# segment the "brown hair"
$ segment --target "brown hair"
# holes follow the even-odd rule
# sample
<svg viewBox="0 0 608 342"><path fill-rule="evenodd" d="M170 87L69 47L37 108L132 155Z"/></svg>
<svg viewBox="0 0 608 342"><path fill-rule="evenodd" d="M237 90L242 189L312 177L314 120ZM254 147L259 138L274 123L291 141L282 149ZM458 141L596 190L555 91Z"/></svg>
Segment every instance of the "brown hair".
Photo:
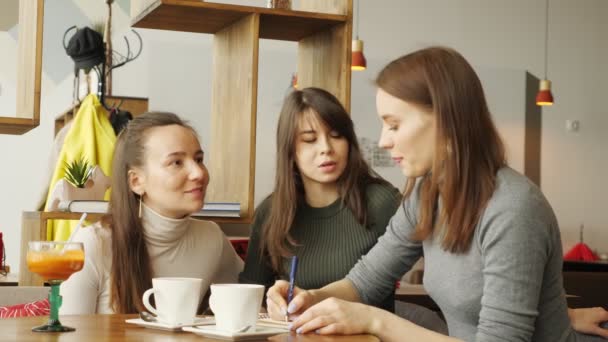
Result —
<svg viewBox="0 0 608 342"><path fill-rule="evenodd" d="M149 112L135 118L128 125L119 135L115 147L112 169L112 183L109 213L102 221L103 225L111 230L112 250L111 283L111 305L116 313L134 313L144 310L141 299L144 291L152 286L151 280L152 276L150 260L144 238L143 226L139 214L139 196L130 189L128 178L128 172L134 168L141 168L145 164L147 133L149 129L162 126L177 125L195 130L173 113Z"/></svg>
<svg viewBox="0 0 608 342"><path fill-rule="evenodd" d="M481 83L473 69L463 56L451 49L442 47L431 47L408 54L389 63L379 74L376 81L377 86L391 95L409 103L424 107L435 115L437 136L435 154L431 172L420 181L420 210L414 238L421 241L430 236L436 227L446 227L442 242L443 249L456 253L463 253L469 249L477 223L494 191L497 170L506 165L504 147L490 115ZM407 198L413 191L416 179L409 178L403 194ZM441 196L442 209L435 221L439 196Z"/></svg>
<svg viewBox="0 0 608 342"><path fill-rule="evenodd" d="M298 244L289 234L298 207L304 203L304 189L301 176L295 162L295 147L299 118L310 113L317 116L320 122L338 133L347 140L349 147L347 164L343 173L337 180L338 192L343 204L350 209L360 223L365 226L367 222L367 206L365 194L366 186L371 183L389 184L373 172L363 158L354 130L353 122L343 106L335 96L323 89L311 87L300 90L295 90L288 95L283 104L278 122L277 135L277 155L276 174L274 190L270 197L270 210L263 225L263 234L260 246L262 254L269 255L273 269L277 272L281 272L281 259L292 254L292 248Z"/></svg>

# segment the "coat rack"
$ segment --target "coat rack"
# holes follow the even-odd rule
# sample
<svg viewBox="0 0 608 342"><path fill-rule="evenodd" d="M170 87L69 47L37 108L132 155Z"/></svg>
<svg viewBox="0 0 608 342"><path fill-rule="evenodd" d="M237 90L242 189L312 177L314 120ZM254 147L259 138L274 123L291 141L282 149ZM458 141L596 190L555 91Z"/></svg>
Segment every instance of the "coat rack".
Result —
<svg viewBox="0 0 608 342"><path fill-rule="evenodd" d="M111 81L111 77L107 77L111 74L113 70L121 67L133 61L139 57L143 48L143 42L139 33L134 30L130 30L133 32L137 39L139 47L135 53L131 50L131 45L126 36L123 36L127 51L124 55L115 50L111 50L112 58L112 65L106 66L107 62L95 67L98 78L98 87L97 92L99 100L106 110L111 110L112 108L105 103L105 98L108 93L106 93L107 88L105 87L111 86L105 82Z"/></svg>

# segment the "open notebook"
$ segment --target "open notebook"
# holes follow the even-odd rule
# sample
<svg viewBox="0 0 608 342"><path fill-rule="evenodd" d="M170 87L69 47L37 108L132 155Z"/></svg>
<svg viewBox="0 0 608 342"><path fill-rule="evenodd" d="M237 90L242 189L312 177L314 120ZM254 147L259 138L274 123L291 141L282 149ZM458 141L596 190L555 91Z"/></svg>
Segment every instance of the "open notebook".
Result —
<svg viewBox="0 0 608 342"><path fill-rule="evenodd" d="M279 320L275 320L271 319L269 315L265 313L260 313L256 325L268 327L277 328L288 330L289 329L288 327L291 322L288 322Z"/></svg>

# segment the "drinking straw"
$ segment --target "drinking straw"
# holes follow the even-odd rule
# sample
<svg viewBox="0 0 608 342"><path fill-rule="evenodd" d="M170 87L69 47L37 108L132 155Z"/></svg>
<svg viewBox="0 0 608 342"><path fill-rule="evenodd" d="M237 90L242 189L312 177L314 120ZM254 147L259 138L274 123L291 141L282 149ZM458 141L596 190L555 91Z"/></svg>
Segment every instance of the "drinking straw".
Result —
<svg viewBox="0 0 608 342"><path fill-rule="evenodd" d="M67 242L68 243L72 242L73 239L76 234L81 227L85 219L86 219L87 213L83 213L77 225L72 233L69 238Z"/></svg>

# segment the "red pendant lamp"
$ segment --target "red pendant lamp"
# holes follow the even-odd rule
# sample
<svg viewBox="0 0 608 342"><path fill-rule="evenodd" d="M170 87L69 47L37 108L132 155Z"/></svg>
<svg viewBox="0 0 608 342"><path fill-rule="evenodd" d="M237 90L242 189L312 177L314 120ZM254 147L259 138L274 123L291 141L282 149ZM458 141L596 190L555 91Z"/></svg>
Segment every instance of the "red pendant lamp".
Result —
<svg viewBox="0 0 608 342"><path fill-rule="evenodd" d="M584 243L583 238L583 231L584 227L581 224L580 231L580 241L567 252L564 255L563 259L571 261L595 261L599 259L599 258L596 254L588 245Z"/></svg>
<svg viewBox="0 0 608 342"><path fill-rule="evenodd" d="M356 17L356 23L355 27L356 31L356 39L352 40L352 53L351 70L356 71L365 70L367 66L366 59L363 52L364 45L363 41L359 39L358 33L359 21L359 0L357 0Z"/></svg>
<svg viewBox="0 0 608 342"><path fill-rule="evenodd" d="M546 18L545 41L545 56L544 75L544 79L540 81L540 85L539 90L536 97L536 104L539 106L550 106L554 104L554 99L551 90L551 81L547 79L548 57L548 38L549 30L548 32L549 24L548 26L549 18L549 0L546 0Z"/></svg>

